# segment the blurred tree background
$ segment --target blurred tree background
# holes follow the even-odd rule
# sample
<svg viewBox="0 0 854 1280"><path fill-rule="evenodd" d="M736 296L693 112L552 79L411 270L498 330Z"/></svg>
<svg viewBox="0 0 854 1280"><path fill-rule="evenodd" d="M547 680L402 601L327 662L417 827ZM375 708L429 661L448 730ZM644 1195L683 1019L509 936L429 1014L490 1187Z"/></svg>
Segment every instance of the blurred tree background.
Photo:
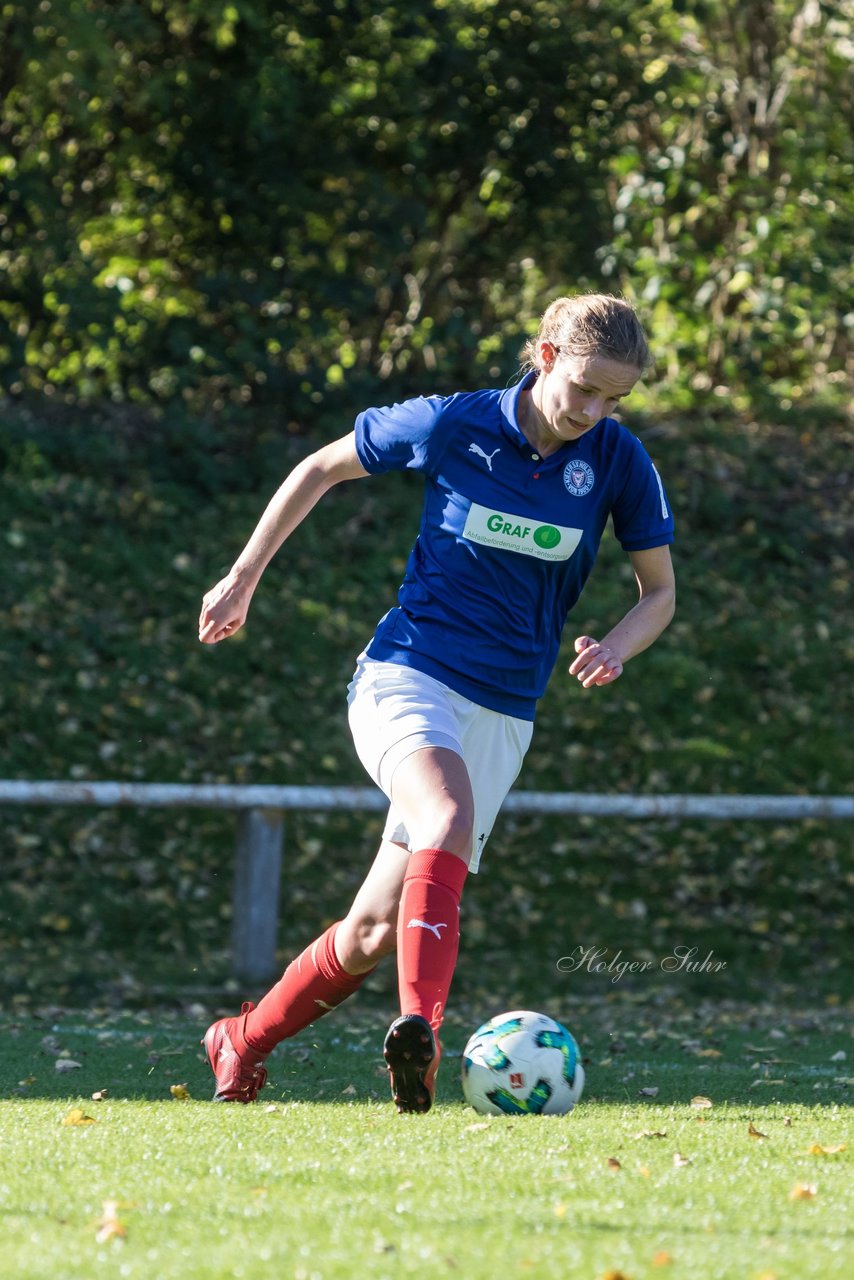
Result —
<svg viewBox="0 0 854 1280"><path fill-rule="evenodd" d="M850 779L851 753L840 661L850 654L847 553L854 200L854 6L850 0L412 0L380 6L349 0L0 0L0 494L6 527L1 698L3 776L363 782L343 735L342 691L356 652L395 593L419 499L405 477L379 492L337 495L327 517L301 530L254 607L250 638L204 654L192 647L199 596L231 561L284 469L313 444L344 432L365 403L508 381L548 299L573 288L618 291L636 301L651 330L658 371L628 413L664 471L679 521L680 614L669 634L607 698L586 702L556 674L524 782L545 789L841 791ZM490 900L515 955L536 946L552 884L576 886L548 955L588 944L666 949L680 927L744 952L738 982L785 970L838 984L844 893L852 881L845 834L833 826L621 829L508 823ZM131 986L144 971L223 972L233 831L219 819L45 812L13 813L5 828L5 981L18 996L63 973L69 990L120 972ZM291 855L307 894L289 882L286 946L313 935L316 915L334 916L361 872L376 827L309 816L294 822ZM581 611L588 631L625 610L633 582L610 541ZM550 854L523 891L513 869L532 847ZM345 845L359 853L329 873L329 848Z"/></svg>
<svg viewBox="0 0 854 1280"><path fill-rule="evenodd" d="M69 401L188 402L196 408L285 403L298 421L343 385L356 402L385 382L465 384L506 370L549 293L570 286L619 288L650 311L669 396L683 403L720 385L769 403L839 392L850 347L850 253L852 226L852 5L811 0L659 0L630 4L617 0L445 0L378 6L363 0L203 0L9 0L0 7L0 177L3 387L14 396L37 390Z"/></svg>

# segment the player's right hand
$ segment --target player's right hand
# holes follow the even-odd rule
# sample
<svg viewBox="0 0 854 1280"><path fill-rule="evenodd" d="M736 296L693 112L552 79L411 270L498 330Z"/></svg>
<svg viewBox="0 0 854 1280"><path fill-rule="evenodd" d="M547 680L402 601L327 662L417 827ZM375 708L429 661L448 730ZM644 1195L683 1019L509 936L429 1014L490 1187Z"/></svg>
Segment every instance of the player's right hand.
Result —
<svg viewBox="0 0 854 1280"><path fill-rule="evenodd" d="M614 682L623 672L623 661L611 646L586 635L576 638L574 645L577 656L569 668L569 674L576 676L584 688L603 686Z"/></svg>
<svg viewBox="0 0 854 1280"><path fill-rule="evenodd" d="M232 636L244 625L253 591L244 583L239 582L233 573L228 575L204 595L199 620L199 639L202 643L211 644Z"/></svg>

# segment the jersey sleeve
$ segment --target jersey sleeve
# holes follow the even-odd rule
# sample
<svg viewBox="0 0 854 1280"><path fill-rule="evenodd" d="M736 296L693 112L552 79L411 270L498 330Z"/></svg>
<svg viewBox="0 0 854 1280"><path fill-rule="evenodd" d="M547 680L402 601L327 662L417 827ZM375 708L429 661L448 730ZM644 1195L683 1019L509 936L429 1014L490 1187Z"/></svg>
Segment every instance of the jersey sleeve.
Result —
<svg viewBox="0 0 854 1280"><path fill-rule="evenodd" d="M614 531L624 550L629 551L644 550L672 543L674 539L674 520L661 478L651 459L637 437L631 437L631 453L627 459L627 472L622 489L612 508Z"/></svg>
<svg viewBox="0 0 854 1280"><path fill-rule="evenodd" d="M452 416L447 410L452 397L431 396L415 398L387 407L366 409L355 420L355 439L358 458L365 470L372 474L408 469L430 474L435 470L448 442Z"/></svg>

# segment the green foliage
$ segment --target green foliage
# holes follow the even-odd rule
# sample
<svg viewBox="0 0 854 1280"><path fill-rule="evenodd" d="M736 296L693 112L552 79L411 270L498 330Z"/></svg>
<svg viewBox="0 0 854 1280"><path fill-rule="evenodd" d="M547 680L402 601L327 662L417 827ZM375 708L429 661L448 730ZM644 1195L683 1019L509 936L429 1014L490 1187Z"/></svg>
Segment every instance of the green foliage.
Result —
<svg viewBox="0 0 854 1280"><path fill-rule="evenodd" d="M39 390L68 400L283 406L294 424L340 404L343 383L358 400L412 387L469 385L511 362L550 293L577 286L618 285L652 311L662 374L687 402L725 384L747 397L840 399L848 330L843 300L851 288L845 247L852 227L851 36L848 8L816 3L702 3L590 4L585 0L447 0L378 7L363 0L215 3L198 0L45 0L37 6L8 0L0 8L0 297L2 385L16 394Z"/></svg>
<svg viewBox="0 0 854 1280"><path fill-rule="evenodd" d="M851 7L789 1L751 0L741 5L655 3L635 6L623 52L636 51L649 92L628 108L622 127L623 144L610 168L608 192L613 212L613 240L600 251L604 270L650 308L670 383L706 393L720 383L739 390L741 407L789 405L803 398L830 401L845 393L845 356L850 350L851 234L854 223L854 149L849 123L853 112Z"/></svg>
<svg viewBox="0 0 854 1280"><path fill-rule="evenodd" d="M385 377L420 353L419 365L455 374L494 358L494 335L520 343L519 296L530 268L521 265L545 227L540 253L562 240L592 253L590 184L572 182L572 160L559 146L561 102L570 89L583 107L593 92L583 77L566 71L567 42L582 25L582 5L562 24L555 4L544 4L544 31L508 4L491 7L488 26L469 5L417 4L378 13L372 4L227 7L229 23L197 4L111 4L82 0L32 28L22 6L7 5L5 133L11 136L7 313L19 338L10 365L16 385L67 389L77 396L167 400L181 394L211 402L287 399L305 409L360 369ZM545 88L533 103L520 75L510 75L522 34ZM528 314L543 281L541 267L527 284Z"/></svg>

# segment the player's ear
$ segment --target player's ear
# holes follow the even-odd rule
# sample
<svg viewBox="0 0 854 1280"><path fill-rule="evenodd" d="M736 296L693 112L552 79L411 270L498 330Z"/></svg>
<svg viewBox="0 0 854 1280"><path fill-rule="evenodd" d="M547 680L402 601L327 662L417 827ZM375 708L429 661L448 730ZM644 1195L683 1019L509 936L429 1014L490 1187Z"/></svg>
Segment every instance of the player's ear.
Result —
<svg viewBox="0 0 854 1280"><path fill-rule="evenodd" d="M540 368L547 373L553 368L559 354L559 348L549 340L544 339L539 342Z"/></svg>

